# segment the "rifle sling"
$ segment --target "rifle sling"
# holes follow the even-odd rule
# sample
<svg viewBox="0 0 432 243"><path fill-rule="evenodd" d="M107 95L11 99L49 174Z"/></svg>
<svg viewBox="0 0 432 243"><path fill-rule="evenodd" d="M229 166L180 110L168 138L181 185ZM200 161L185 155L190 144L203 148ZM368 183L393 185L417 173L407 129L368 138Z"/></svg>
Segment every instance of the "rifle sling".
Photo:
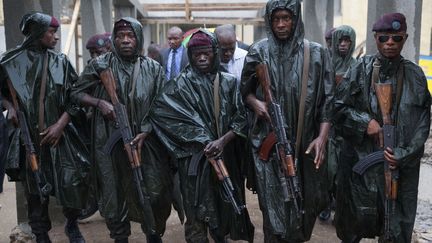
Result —
<svg viewBox="0 0 432 243"><path fill-rule="evenodd" d="M42 73L40 90L39 99L39 106L38 113L39 111L38 118L38 128L41 133L44 129L44 119L45 105L44 103L46 91L47 67L48 69L48 51L46 51L44 57L43 68Z"/></svg>
<svg viewBox="0 0 432 243"><path fill-rule="evenodd" d="M140 67L140 58L138 57L135 63L132 76L132 80L131 89L129 94L130 104L130 113L132 117L131 118L131 123L134 124L135 124L135 118L134 113L135 115L135 109L133 100L135 93L136 84L139 73Z"/></svg>
<svg viewBox="0 0 432 243"><path fill-rule="evenodd" d="M219 77L219 72L217 72L213 85L214 106L214 110L215 122L217 131L217 135L218 139L221 135L220 133L221 133L219 125L219 120L220 106L219 87L220 80Z"/></svg>
<svg viewBox="0 0 432 243"><path fill-rule="evenodd" d="M304 40L304 53L302 77L301 92L299 108L298 119L296 136L295 157L296 158L298 158L301 145L302 134L304 122L304 116L305 104L307 92L307 84L309 71L310 57L310 48L309 41L305 39Z"/></svg>

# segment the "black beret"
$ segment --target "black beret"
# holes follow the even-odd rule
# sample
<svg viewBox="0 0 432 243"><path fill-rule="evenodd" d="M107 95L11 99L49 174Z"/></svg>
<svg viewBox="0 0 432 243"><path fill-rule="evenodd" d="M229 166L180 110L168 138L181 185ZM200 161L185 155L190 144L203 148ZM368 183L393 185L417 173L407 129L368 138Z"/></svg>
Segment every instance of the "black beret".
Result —
<svg viewBox="0 0 432 243"><path fill-rule="evenodd" d="M372 31L378 32L393 31L405 31L407 30L406 19L404 15L400 13L389 13L382 16L381 16L379 20L375 22L373 26Z"/></svg>

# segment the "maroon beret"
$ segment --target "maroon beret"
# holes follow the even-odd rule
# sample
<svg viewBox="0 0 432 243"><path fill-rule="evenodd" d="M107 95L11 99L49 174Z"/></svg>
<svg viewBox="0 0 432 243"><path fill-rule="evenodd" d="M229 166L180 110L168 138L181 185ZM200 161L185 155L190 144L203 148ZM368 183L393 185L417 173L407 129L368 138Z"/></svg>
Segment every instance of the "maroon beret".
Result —
<svg viewBox="0 0 432 243"><path fill-rule="evenodd" d="M60 25L58 20L53 16L51 18L50 27L58 28Z"/></svg>
<svg viewBox="0 0 432 243"><path fill-rule="evenodd" d="M105 45L109 44L110 38L110 34L108 33L104 33L106 34L97 34L93 36L87 41L86 45L86 49L96 48L105 46Z"/></svg>
<svg viewBox="0 0 432 243"><path fill-rule="evenodd" d="M190 39L188 43L188 48L204 46L212 46L211 37L206 34L203 32L199 31L195 33L194 33Z"/></svg>
<svg viewBox="0 0 432 243"><path fill-rule="evenodd" d="M389 13L382 16L381 16L379 20L375 22L373 26L372 31L378 32L393 31L405 31L407 30L406 19L404 15L400 13Z"/></svg>

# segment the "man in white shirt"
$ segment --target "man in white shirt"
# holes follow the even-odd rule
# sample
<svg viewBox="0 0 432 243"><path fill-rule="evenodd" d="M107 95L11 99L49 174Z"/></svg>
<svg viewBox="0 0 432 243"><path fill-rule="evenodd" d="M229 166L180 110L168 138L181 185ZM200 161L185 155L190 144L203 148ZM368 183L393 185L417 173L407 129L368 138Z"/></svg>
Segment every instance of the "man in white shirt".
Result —
<svg viewBox="0 0 432 243"><path fill-rule="evenodd" d="M247 51L237 47L236 35L234 28L231 24L227 24L219 26L215 29L215 33L219 43L219 47L221 51L220 59L223 70L234 75L237 79L237 83L239 83L241 79L241 75L245 58L247 54Z"/></svg>

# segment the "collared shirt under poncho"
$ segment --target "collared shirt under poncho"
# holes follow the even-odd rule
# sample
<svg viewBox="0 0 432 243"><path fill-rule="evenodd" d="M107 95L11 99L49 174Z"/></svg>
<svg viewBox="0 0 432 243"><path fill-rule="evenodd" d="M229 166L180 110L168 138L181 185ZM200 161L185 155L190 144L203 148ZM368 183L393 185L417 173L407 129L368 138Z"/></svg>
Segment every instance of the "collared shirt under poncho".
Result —
<svg viewBox="0 0 432 243"><path fill-rule="evenodd" d="M190 169L193 164L193 157L202 152L206 144L219 138L216 127L214 109L213 85L219 64L217 53L216 40L212 34L208 33L211 37L215 55L214 67L210 73L202 74L191 64L185 68L177 78L169 82L155 103L151 116L155 129L163 142L178 159L181 184L188 186L182 186L182 193L187 217L196 217L201 221L207 221L210 229L216 229L218 234L223 236L229 234L231 239L252 241L254 228L251 223L246 208L241 216L236 216L230 203L221 201L219 190L221 190L210 164L204 157L200 158L198 167L195 173ZM219 71L219 81L220 113L217 118L219 123L221 136L231 130L238 136L225 146L222 155L236 190L240 202L244 203L244 189L240 166L242 159L242 154L239 139L245 138L245 129L246 123L245 112L236 80L233 75ZM191 59L191 50L188 48L188 55ZM199 200L196 206L193 200ZM188 231L185 236L188 240Z"/></svg>
<svg viewBox="0 0 432 243"><path fill-rule="evenodd" d="M41 139L38 128L39 106L39 98L44 57L47 53L48 65L46 84L46 92L44 102L45 111L44 118L44 128L54 125L64 112L74 115L78 112L79 108L71 103L68 97L72 85L77 79L77 74L65 55L49 49L39 49L33 43L47 31L52 17L38 12L26 21L32 21L32 31L27 33L25 40L21 45L3 55L0 62L1 67L0 74L3 95L12 102L6 79L10 79L13 86L16 91L20 110L25 114L27 123L37 154L41 169L48 182L53 186L52 194L62 206L79 209L85 207L88 194L88 190L90 163L88 153L74 126L70 123L65 126L62 138L57 146L45 145L39 146ZM23 169L22 178L30 194L37 194L37 190L32 173L25 159L25 150L23 142L19 142L21 129L17 128L14 133L9 149L7 160L19 160ZM23 25L28 25L24 20Z"/></svg>
<svg viewBox="0 0 432 243"><path fill-rule="evenodd" d="M306 241L310 238L316 217L325 205L327 198L327 186L324 179L326 169L324 163L319 170L315 170L314 159L314 154L306 155L305 151L308 145L318 136L321 122L331 122L332 116L334 82L332 77L327 55L322 46L310 41L310 59L307 86L307 92L302 140L299 153L299 165L297 169L303 191L305 213L300 223L296 218L294 205L283 201L282 190L277 176L278 164L274 150L268 162L259 159L258 152L264 139L272 129L268 121L258 119L251 125L250 136L256 176L256 183L259 201L263 216L264 229L285 241ZM255 93L262 101L261 88L256 77L255 66L260 63L267 63L271 82L271 89L273 97L277 103L281 105L288 140L295 141L301 89L303 62L303 49L304 28L301 19L300 1L294 0L274 0L267 3L265 19L268 37L255 43L250 48L246 58L242 76L241 91L244 98L251 93ZM273 11L280 8L290 10L293 14L293 33L289 40L284 42L279 42L271 31L271 15Z"/></svg>
<svg viewBox="0 0 432 243"><path fill-rule="evenodd" d="M119 101L126 106L127 113L132 131L134 136L142 132L151 133L145 138L141 153L141 162L145 188L150 198L156 225L157 233L162 234L165 229L165 223L171 211L171 199L172 177L169 166L169 157L163 146L152 132L152 128L147 119L155 97L165 82L163 68L155 61L147 57L140 56L143 40L141 24L132 18L121 18L130 23L137 39L136 57L133 62L124 61L114 50L91 61L86 67L73 89L73 99L78 103L81 96L87 93L97 98L111 101L100 79L100 72L111 67L116 84ZM123 141L119 140L113 148L110 154L105 153L104 146L115 130L115 122L104 118L99 109L95 109L92 120L91 151L93 158L96 163L97 183L97 189L100 194L99 207L102 216L111 220L130 220L145 224L147 222L138 201L137 195L130 165L123 147ZM139 69L134 90L132 90L132 79L135 62L140 62ZM113 40L115 35L113 30Z"/></svg>
<svg viewBox="0 0 432 243"><path fill-rule="evenodd" d="M398 163L399 173L397 202L395 215L391 217L391 230L396 242L410 242L416 214L420 160L424 152L424 144L429 135L431 98L427 86L427 81L420 67L412 62L402 58L391 61L377 54L363 57L351 70L337 91L336 102L337 113L339 118L337 122L342 125L342 134L350 146L354 148L355 157L349 160L343 161L339 164L338 177L338 191L338 203L336 215L336 223L338 236L342 238L356 234L363 237L373 237L382 233L383 222L382 205L384 185L382 163L370 169L361 177L352 172L352 168L357 161L370 153L379 150L374 141L366 133L368 124L371 119L376 119L382 126L382 119L375 93L371 88L371 79L374 59L379 57L381 61L381 70L379 76L380 82L391 82L393 87L393 110L396 111L396 78L400 62L404 71L402 91L398 111L391 114L396 126L396 139L393 151Z"/></svg>

